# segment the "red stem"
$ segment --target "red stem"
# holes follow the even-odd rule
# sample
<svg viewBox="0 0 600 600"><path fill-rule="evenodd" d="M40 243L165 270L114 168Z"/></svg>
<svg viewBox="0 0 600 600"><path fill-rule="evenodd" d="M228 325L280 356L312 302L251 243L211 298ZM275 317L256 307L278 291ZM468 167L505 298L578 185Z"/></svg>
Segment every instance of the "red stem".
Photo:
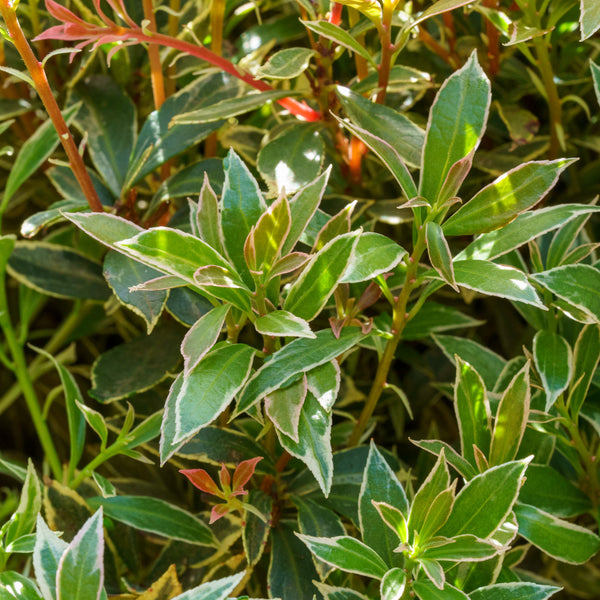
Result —
<svg viewBox="0 0 600 600"><path fill-rule="evenodd" d="M102 212L103 208L77 147L53 94L41 63L36 58L24 35L17 18L15 9L11 6L8 0L0 0L0 12L6 24L11 39L24 62L27 69L32 78L37 92L59 136L60 141L68 157L71 167L83 191L89 205L93 211Z"/></svg>

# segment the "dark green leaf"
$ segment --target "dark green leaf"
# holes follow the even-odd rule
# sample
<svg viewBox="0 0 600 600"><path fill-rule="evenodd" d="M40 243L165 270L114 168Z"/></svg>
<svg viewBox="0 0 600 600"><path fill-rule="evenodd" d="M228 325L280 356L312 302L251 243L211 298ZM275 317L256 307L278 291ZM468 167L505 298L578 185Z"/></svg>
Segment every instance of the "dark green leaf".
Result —
<svg viewBox="0 0 600 600"><path fill-rule="evenodd" d="M434 333L450 330L477 326L482 324L483 322L461 312L454 308L434 302L427 302L407 324L402 333L402 340L412 340L423 339Z"/></svg>
<svg viewBox="0 0 600 600"><path fill-rule="evenodd" d="M242 536L245 555L247 560L250 565L256 564L261 558L271 530L271 514L273 507L273 498L260 490L255 489L250 491L248 496L245 502L250 504L266 517L267 522L263 521L250 511L246 512L246 522L242 532Z"/></svg>
<svg viewBox="0 0 600 600"><path fill-rule="evenodd" d="M126 95L121 86L105 75L95 75L76 88L76 97L84 102L76 118L76 125L87 137L91 158L97 170L101 175L113 194L118 198L121 194L137 132L137 120L135 106L131 99Z"/></svg>
<svg viewBox="0 0 600 600"><path fill-rule="evenodd" d="M148 336L140 336L131 341L111 349L100 356L92 367L92 380L93 386L88 394L100 402L111 402L151 388L175 370L180 360L179 348L183 334L181 327L167 323L158 327Z"/></svg>
<svg viewBox="0 0 600 600"><path fill-rule="evenodd" d="M298 124L288 128L280 135L269 141L258 153L257 167L268 186L278 192L285 188L285 193L294 193L314 180L319 174L323 163L325 152L325 145L318 131L311 124Z"/></svg>
<svg viewBox="0 0 600 600"><path fill-rule="evenodd" d="M591 324L584 327L580 333L575 344L574 350L573 367L573 375L569 392L568 404L572 415L576 419L584 403L594 374L600 360L600 326Z"/></svg>
<svg viewBox="0 0 600 600"><path fill-rule="evenodd" d="M447 583L445 583L442 590L438 589L432 582L424 580L418 580L413 583L413 589L417 596L421 600L469 600L469 597L463 592Z"/></svg>
<svg viewBox="0 0 600 600"><path fill-rule="evenodd" d="M562 393L568 386L573 372L573 359L570 346L562 336L550 331L542 330L535 335L533 343L533 355L536 368L541 380L546 395L545 410L547 413Z"/></svg>
<svg viewBox="0 0 600 600"><path fill-rule="evenodd" d="M157 498L141 496L115 496L106 498L97 497L89 501L92 505L102 507L106 516L126 524L136 529L148 532L171 539L180 540L191 544L215 546L216 541L212 532L205 523L190 513L174 505Z"/></svg>
<svg viewBox="0 0 600 600"><path fill-rule="evenodd" d="M104 279L101 266L84 255L70 248L42 242L17 242L9 260L8 267L10 274L22 283L42 293L52 296L71 299L82 298L103 301L109 298L110 291Z"/></svg>
<svg viewBox="0 0 600 600"><path fill-rule="evenodd" d="M296 375L321 365L342 354L360 341L364 337L360 330L353 328L344 328L337 339L330 330L324 330L317 332L314 339L308 338L299 338L291 342L275 353L252 377L248 382L238 403L236 414L245 411L270 392L278 388L288 380Z"/></svg>

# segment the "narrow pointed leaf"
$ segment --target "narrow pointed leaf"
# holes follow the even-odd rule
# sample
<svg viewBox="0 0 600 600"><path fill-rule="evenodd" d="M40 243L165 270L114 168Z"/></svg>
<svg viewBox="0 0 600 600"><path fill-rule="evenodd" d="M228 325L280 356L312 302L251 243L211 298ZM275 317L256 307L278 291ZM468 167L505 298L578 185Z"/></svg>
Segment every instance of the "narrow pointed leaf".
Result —
<svg viewBox="0 0 600 600"><path fill-rule="evenodd" d="M375 578L382 579L388 569L381 557L368 546L353 538L346 536L340 536L332 538L322 538L298 534L299 538L304 542L312 553L320 559L338 568L343 571Z"/></svg>
<svg viewBox="0 0 600 600"><path fill-rule="evenodd" d="M451 537L463 534L471 534L483 539L494 533L502 524L512 509L518 495L528 461L514 461L492 468L470 480L456 497L452 512L447 522L437 534L442 536Z"/></svg>
<svg viewBox="0 0 600 600"><path fill-rule="evenodd" d="M244 344L233 344L222 346L209 352L185 377L175 405L176 434L173 443L184 441L203 427L208 425L228 406L245 382L250 372L255 350Z"/></svg>
<svg viewBox="0 0 600 600"><path fill-rule="evenodd" d="M323 308L339 283L351 259L353 251L358 241L360 232L353 232L336 238L330 242L314 256L304 268L301 274L290 289L283 308L299 317L309 321L315 318Z"/></svg>
<svg viewBox="0 0 600 600"><path fill-rule="evenodd" d="M270 419L277 429L287 437L291 438L297 445L300 441L298 431L301 412L307 393L307 389L306 376L289 386L272 391L265 399L265 410Z"/></svg>
<svg viewBox="0 0 600 600"><path fill-rule="evenodd" d="M37 519L36 536L36 541L33 554L33 563L37 582L43 595L46 600L56 600L56 578L58 570L59 562L67 548L68 544L59 538L54 532L49 529L41 515L38 515Z"/></svg>
<svg viewBox="0 0 600 600"><path fill-rule="evenodd" d="M324 364L314 368L307 372L307 382L308 388L325 410L330 411L334 404L339 392L341 381L341 376L339 364L336 360L332 360Z"/></svg>
<svg viewBox="0 0 600 600"><path fill-rule="evenodd" d="M478 146L486 124L491 99L490 84L478 63L474 51L466 64L446 80L439 91L430 113L421 165L421 180L418 194L432 204L436 202L450 168L459 160L467 156Z"/></svg>
<svg viewBox="0 0 600 600"><path fill-rule="evenodd" d="M519 534L548 555L560 561L572 564L582 564L586 562L600 550L600 538L588 529L557 518L535 507L519 503L514 507L519 527Z"/></svg>
<svg viewBox="0 0 600 600"><path fill-rule="evenodd" d="M373 501L389 503L406 515L408 511L408 503L405 492L397 477L371 440L368 458L358 499L359 519L359 525L363 541L391 564L394 556L394 550L399 543L397 534L388 527L382 520L379 512L373 504Z"/></svg>
<svg viewBox="0 0 600 600"><path fill-rule="evenodd" d="M263 335L314 338L315 334L311 330L309 325L305 320L298 317L287 311L280 310L268 313L256 319L254 325L257 331Z"/></svg>
<svg viewBox="0 0 600 600"><path fill-rule="evenodd" d="M512 267L497 264L489 261L473 260L454 261L454 274L457 285L488 295L500 297L532 305L541 308L545 308L535 290L527 280L525 274L521 271Z"/></svg>
<svg viewBox="0 0 600 600"><path fill-rule="evenodd" d="M563 170L573 163L576 159L559 159L554 161L543 161L526 163L504 174L480 191L445 222L443 227L445 235L461 235L476 234L497 229L511 221L519 214L531 208L545 197L555 184Z"/></svg>
<svg viewBox="0 0 600 600"><path fill-rule="evenodd" d="M173 600L226 600L244 577L244 571L240 573L216 580L204 583L173 598Z"/></svg>
<svg viewBox="0 0 600 600"><path fill-rule="evenodd" d="M574 361L573 374L568 400L571 413L576 420L586 398L593 376L600 360L600 327L594 324L585 326L580 333L575 344L573 363Z"/></svg>
<svg viewBox="0 0 600 600"><path fill-rule="evenodd" d="M441 227L437 223L429 222L426 227L427 249L431 263L443 280L458 291L454 277L454 272L451 252Z"/></svg>
<svg viewBox="0 0 600 600"><path fill-rule="evenodd" d="M600 27L600 6L593 0L581 0L580 16L581 34L581 39L582 41L592 36Z"/></svg>
<svg viewBox="0 0 600 600"><path fill-rule="evenodd" d="M190 513L176 506L158 498L139 496L114 496L106 498L93 498L92 504L102 507L106 516L139 530L149 532L166 538L178 540L197 545L214 546L216 542L213 534L205 523Z"/></svg>
<svg viewBox="0 0 600 600"><path fill-rule="evenodd" d="M101 508L87 521L61 556L56 577L57 600L99 600L103 589L104 577L103 558L104 554L103 515Z"/></svg>
<svg viewBox="0 0 600 600"><path fill-rule="evenodd" d="M573 368L573 360L571 348L563 337L553 332L546 330L542 330L535 335L533 343L533 355L536 368L541 380L546 396L545 411L548 412L562 392L567 388L571 379Z"/></svg>
<svg viewBox="0 0 600 600"><path fill-rule="evenodd" d="M478 588L469 594L470 600L512 600L516 599L523 600L546 600L561 590L563 588L551 586L528 582L516 582L512 583L499 583Z"/></svg>
<svg viewBox="0 0 600 600"><path fill-rule="evenodd" d="M600 288L600 271L592 266L581 264L567 265L530 276L538 283L553 293L561 299L566 301L582 311L596 322L600 323L600 296L597 292Z"/></svg>
<svg viewBox="0 0 600 600"><path fill-rule="evenodd" d="M323 20L320 21L302 21L303 25L315 33L328 39L333 41L368 61L372 66L376 66L372 57L363 45L347 31L336 25Z"/></svg>
<svg viewBox="0 0 600 600"><path fill-rule="evenodd" d="M294 340L275 353L251 378L244 389L237 407L237 413L245 411L266 395L296 375L328 362L352 347L364 337L361 331L355 328L345 328L337 339L330 330L324 330L317 332L314 339L306 338L301 338Z"/></svg>

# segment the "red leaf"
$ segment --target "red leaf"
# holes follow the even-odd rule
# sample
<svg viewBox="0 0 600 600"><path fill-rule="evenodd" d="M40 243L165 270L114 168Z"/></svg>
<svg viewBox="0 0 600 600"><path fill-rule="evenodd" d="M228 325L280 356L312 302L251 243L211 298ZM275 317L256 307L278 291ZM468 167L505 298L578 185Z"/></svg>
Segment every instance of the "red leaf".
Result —
<svg viewBox="0 0 600 600"><path fill-rule="evenodd" d="M223 498L223 494L211 477L204 469L190 469L188 470L180 470L180 473L184 474L191 482L197 488L206 493Z"/></svg>
<svg viewBox="0 0 600 600"><path fill-rule="evenodd" d="M264 457L257 457L241 462L237 467L233 475L233 483L232 487L234 495L239 495L239 493L243 491L243 487L249 480L253 474L257 464Z"/></svg>

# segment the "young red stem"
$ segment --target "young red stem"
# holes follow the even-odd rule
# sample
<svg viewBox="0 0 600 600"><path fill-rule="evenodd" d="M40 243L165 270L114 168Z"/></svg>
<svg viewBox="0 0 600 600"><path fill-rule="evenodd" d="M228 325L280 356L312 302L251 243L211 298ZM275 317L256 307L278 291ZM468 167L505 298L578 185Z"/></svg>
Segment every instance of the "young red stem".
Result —
<svg viewBox="0 0 600 600"><path fill-rule="evenodd" d="M387 92L391 67L391 61L394 49L392 42L391 36L392 18L394 9L394 5L388 0L383 3L382 21L379 28L379 32L381 48L381 59L378 68L379 73L378 80L379 91L376 98L376 103L384 104Z"/></svg>
<svg viewBox="0 0 600 600"><path fill-rule="evenodd" d="M74 173L83 191L90 208L94 211L102 212L103 208L87 171L84 163L52 92L41 63L37 59L24 35L17 18L16 11L9 0L0 0L0 13L5 22L9 34L12 41L24 62L27 69L32 78L36 90L59 136L60 141L66 153Z"/></svg>
<svg viewBox="0 0 600 600"><path fill-rule="evenodd" d="M140 42L170 47L201 59L208 62L239 79L256 89L262 91L274 90L271 86L261 80L257 80L250 74L239 71L235 65L228 60L203 47L159 33L149 35L132 29L128 31L130 37ZM306 103L297 101L291 98L283 98L277 102L291 113L301 117L308 121L316 121L321 119L321 114L310 107Z"/></svg>
<svg viewBox="0 0 600 600"><path fill-rule="evenodd" d="M338 25L340 24L342 16L343 4L338 3L334 2L331 6L330 16L329 17L329 21L331 24Z"/></svg>
<svg viewBox="0 0 600 600"><path fill-rule="evenodd" d="M150 66L151 79L153 96L155 108L158 109L165 102L165 91L163 73L160 59L159 48L153 44L148 47L148 54ZM153 32L157 31L155 18L152 0L143 0L144 18L149 22L148 29Z"/></svg>
<svg viewBox="0 0 600 600"><path fill-rule="evenodd" d="M486 19L486 34L488 42L488 52L487 54L489 62L488 73L491 78L497 75L499 71L500 60L499 53L499 32L489 19ZM497 9L499 4L499 0L484 0L483 5L486 7L493 9Z"/></svg>

